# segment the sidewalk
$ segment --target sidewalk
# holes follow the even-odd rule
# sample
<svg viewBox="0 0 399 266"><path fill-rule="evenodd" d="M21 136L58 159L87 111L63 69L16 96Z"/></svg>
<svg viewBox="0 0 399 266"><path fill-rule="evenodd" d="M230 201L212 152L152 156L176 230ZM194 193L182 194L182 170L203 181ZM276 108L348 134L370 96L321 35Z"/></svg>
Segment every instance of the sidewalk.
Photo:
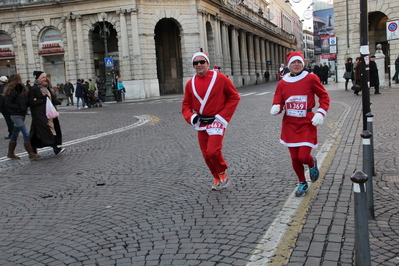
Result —
<svg viewBox="0 0 399 266"><path fill-rule="evenodd" d="M362 101L353 96L352 92L345 92L343 83L331 83L325 87L331 91L332 101L338 93L349 99L351 110L342 128L338 139L331 149L337 149L320 168L323 177L315 184L320 182L318 191L310 204L304 207L308 212L299 235L291 238L291 246L285 247L286 252L277 251L270 265L305 265L309 266L320 265L354 265L355 225L354 217L353 184L350 178L354 171L362 170L363 160L362 138L359 136L362 132ZM373 180L375 219L369 221L369 237L372 265L399 265L399 205L399 175L398 171L399 155L399 143L397 129L399 125L398 112L399 84L392 84L392 87L381 89L381 95L374 95L374 89L371 90L370 98L373 117L373 133L375 166L376 176L372 176Z"/></svg>

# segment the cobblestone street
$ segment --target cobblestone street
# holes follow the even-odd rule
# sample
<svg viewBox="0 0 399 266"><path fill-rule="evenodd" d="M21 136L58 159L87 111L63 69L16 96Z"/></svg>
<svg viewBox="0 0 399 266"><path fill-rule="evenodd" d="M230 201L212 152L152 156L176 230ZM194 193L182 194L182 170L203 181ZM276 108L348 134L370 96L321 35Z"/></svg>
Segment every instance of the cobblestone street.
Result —
<svg viewBox="0 0 399 266"><path fill-rule="evenodd" d="M229 166L228 173L232 179L232 187L216 192L210 190L212 178L202 158L197 142L195 130L181 117L181 95L164 96L159 99L118 103L105 103L103 107L79 110L71 106L59 108L66 153L56 157L49 149L38 150L42 157L34 161L29 161L20 136L16 151L22 160L12 161L0 156L0 265L268 265L353 265L354 230L352 192L350 176L355 169L361 170L361 97L346 91L337 83L326 85L331 97L331 107L323 125L319 129L319 148L312 153L323 158L321 180L311 185L309 195L296 201L299 206L288 229L294 225L298 233L290 238L283 238L269 258L258 264L253 256L266 232L277 218L297 184L287 148L279 143L281 116L271 117L269 113L276 82L239 88L241 100L236 113L227 129L223 150ZM398 201L397 152L397 101L399 86L382 90L381 96L371 95L372 111L375 116L376 201L376 219L369 222L373 265L397 265L398 220L395 206ZM5 122L1 117L0 144L5 157L7 144ZM30 127L30 116L26 122Z"/></svg>

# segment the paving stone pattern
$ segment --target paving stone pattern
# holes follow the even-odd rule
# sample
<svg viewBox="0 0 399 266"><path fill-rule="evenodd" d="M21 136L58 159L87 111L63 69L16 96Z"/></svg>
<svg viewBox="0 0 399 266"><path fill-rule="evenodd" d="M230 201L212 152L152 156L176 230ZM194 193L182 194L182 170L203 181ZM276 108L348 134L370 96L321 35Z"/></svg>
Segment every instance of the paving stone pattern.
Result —
<svg viewBox="0 0 399 266"><path fill-rule="evenodd" d="M183 120L180 112L182 95L162 97L158 100L137 101L104 104L104 107L78 110L74 107L60 107L60 119L65 142L128 126L138 121L140 116L147 115L153 120L142 126L100 138L70 145L66 153L55 157L51 151L42 151L40 159L30 162L25 155L21 160L0 162L0 265L246 265L256 245L280 211L290 193L295 189L297 182L292 169L287 149L278 142L282 117L269 116L272 93L260 96L255 94L244 96L227 130L224 151L234 185L217 193L210 190L211 178L200 154L194 130ZM310 206L306 222L287 259L287 265L353 265L354 233L352 183L349 178L353 171L361 168L361 97L342 90L334 83L329 88L333 104L324 124L320 128L319 140L322 145L341 118L343 108L351 107L352 111L340 133L337 151L329 167L320 190ZM399 87L383 90L381 95L372 95L372 111L375 116L375 158L377 175L374 179L376 219L369 222L373 265L396 265L398 220L395 206L398 198L396 157L398 145L396 131L398 121L395 115L397 111L395 100L398 96ZM274 91L275 82L238 89L241 93ZM4 119L0 121L0 136L6 135ZM1 137L0 145L5 148L8 142ZM22 143L18 143L17 153L23 152Z"/></svg>

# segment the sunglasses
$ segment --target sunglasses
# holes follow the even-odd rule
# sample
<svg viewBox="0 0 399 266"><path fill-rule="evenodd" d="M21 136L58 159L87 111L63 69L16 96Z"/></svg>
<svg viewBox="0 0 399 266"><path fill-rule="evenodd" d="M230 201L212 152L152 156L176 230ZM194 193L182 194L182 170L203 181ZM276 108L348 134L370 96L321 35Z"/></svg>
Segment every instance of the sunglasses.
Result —
<svg viewBox="0 0 399 266"><path fill-rule="evenodd" d="M193 65L195 65L202 64L202 65L208 62L205 60L201 60L199 61L193 61Z"/></svg>

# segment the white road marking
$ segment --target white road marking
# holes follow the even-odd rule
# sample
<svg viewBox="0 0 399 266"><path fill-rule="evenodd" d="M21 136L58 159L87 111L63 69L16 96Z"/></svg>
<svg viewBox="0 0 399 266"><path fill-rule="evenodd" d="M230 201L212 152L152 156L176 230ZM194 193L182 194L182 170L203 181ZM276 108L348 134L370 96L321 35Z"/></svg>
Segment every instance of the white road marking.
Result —
<svg viewBox="0 0 399 266"><path fill-rule="evenodd" d="M266 91L268 92L258 93L255 95L259 96L271 93L271 91Z"/></svg>
<svg viewBox="0 0 399 266"><path fill-rule="evenodd" d="M256 247L252 253L253 254L246 266L266 266L274 254L280 242L284 235L286 230L291 222L297 209L300 205L302 201L303 197L295 197L295 189L288 198L285 204ZM322 165L328 153L342 128L345 121L350 112L351 108L348 104L340 103L340 104L344 105L345 110L343 112L336 128L332 135L327 139L316 156L319 165ZM309 183L309 187L311 187L311 183ZM307 173L307 179L308 177L308 171Z"/></svg>
<svg viewBox="0 0 399 266"><path fill-rule="evenodd" d="M77 144L83 142L103 137L115 134L141 126L151 121L151 117L144 115L140 116L134 116L140 120L133 124L120 128L109 131L94 135L74 140L63 143L62 147L65 147ZM47 151L52 150L52 147L46 147L44 148L38 149L38 153L40 151ZM24 153L20 153L16 154L17 156L22 157L28 156L27 152L22 152ZM0 162L3 162L12 159L10 159L6 157L0 157Z"/></svg>

